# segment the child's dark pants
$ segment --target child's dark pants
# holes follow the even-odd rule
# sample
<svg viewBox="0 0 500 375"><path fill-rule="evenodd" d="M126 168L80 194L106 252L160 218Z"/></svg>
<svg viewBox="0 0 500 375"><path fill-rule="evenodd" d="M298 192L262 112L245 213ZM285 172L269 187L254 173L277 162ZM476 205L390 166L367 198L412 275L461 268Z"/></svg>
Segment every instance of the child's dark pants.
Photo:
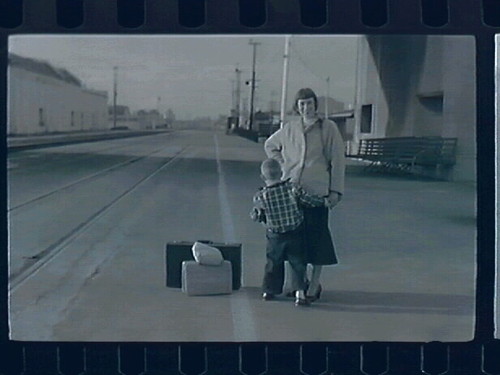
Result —
<svg viewBox="0 0 500 375"><path fill-rule="evenodd" d="M304 240L303 225L292 231L281 233L275 233L269 230L266 231L267 244L266 251L266 255L267 261L263 281L263 292L273 294L282 294L284 279L284 260L288 260L297 278L297 287L302 290L306 289L305 278L306 266L304 248Z"/></svg>

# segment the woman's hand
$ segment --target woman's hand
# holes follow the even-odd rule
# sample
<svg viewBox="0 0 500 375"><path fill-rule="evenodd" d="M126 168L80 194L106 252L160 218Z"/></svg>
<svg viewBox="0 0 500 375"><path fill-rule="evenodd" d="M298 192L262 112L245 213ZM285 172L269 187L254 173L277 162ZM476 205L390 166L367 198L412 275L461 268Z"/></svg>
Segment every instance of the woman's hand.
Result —
<svg viewBox="0 0 500 375"><path fill-rule="evenodd" d="M340 201L342 197L343 196L339 193L335 192L330 192L329 196L326 198L325 199L325 206L330 209L334 208Z"/></svg>

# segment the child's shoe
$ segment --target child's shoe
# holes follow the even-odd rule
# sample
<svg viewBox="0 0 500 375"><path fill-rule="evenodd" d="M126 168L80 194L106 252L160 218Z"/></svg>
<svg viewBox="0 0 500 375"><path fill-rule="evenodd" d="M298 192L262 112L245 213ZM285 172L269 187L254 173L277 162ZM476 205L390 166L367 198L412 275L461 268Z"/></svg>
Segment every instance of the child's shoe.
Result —
<svg viewBox="0 0 500 375"><path fill-rule="evenodd" d="M297 290L291 290L293 291L289 291L284 295L287 297L295 297L295 296L297 292ZM305 281L306 285L305 290L307 290L309 286L309 281L307 280Z"/></svg>
<svg viewBox="0 0 500 375"><path fill-rule="evenodd" d="M310 305L310 301L306 298L304 291L300 290L298 291L296 291L295 297L296 297L295 301L295 305L298 306L306 306Z"/></svg>

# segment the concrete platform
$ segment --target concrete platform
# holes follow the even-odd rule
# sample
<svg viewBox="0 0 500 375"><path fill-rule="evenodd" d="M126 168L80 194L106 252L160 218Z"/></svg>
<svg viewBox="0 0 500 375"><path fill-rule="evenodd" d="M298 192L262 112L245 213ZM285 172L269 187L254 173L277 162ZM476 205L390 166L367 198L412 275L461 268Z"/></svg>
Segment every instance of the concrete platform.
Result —
<svg viewBox="0 0 500 375"><path fill-rule="evenodd" d="M401 176L366 173L355 167L348 167L344 200L332 211L331 222L340 264L324 268L322 278L324 292L320 300L308 308L295 307L292 299L283 298L266 303L260 299L260 286L265 260L264 228L250 220L251 197L259 185L259 163L264 157L262 145L238 137L208 132L181 132L155 141L168 147L190 146L170 169L166 169L136 190L71 243L70 249L28 281L11 296L11 325L13 338L19 340L95 341L228 341L232 342L271 341L468 341L473 338L474 315L476 231L475 222L475 187L471 185ZM167 241L197 239L243 243L243 288L230 295L191 297L174 288L165 288L164 247ZM150 137L141 137L136 144L135 154L151 149ZM95 201L100 195L99 188L85 187L94 193L87 202ZM71 160L72 147L64 148L65 163ZM89 155L100 160L99 152L89 150ZM75 188L68 199L74 200L78 193ZM23 176L22 183L29 184L29 177ZM43 155L57 151L46 149ZM162 159L158 156L153 161L158 164Z"/></svg>

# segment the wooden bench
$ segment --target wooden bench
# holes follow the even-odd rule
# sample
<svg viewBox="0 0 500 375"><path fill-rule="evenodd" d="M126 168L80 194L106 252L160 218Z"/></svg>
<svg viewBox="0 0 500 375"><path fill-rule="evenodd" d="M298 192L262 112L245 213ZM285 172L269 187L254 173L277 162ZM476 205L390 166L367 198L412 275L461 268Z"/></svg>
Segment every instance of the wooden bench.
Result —
<svg viewBox="0 0 500 375"><path fill-rule="evenodd" d="M262 138L267 138L280 128L279 124L265 123L257 123L254 128L257 130L251 130L240 127L237 127L232 130L232 132L242 137L246 138L255 142L259 142L259 138L264 137Z"/></svg>
<svg viewBox="0 0 500 375"><path fill-rule="evenodd" d="M426 167L453 166L456 161L456 152L457 138L429 137L393 137L391 138L379 138L365 139L361 140L357 154L346 155L347 157L365 160L371 163L365 168L372 169L394 171L413 172L416 166Z"/></svg>
<svg viewBox="0 0 500 375"><path fill-rule="evenodd" d="M258 137L263 137L267 138L280 128L280 125L269 122L260 122L257 127L258 127L257 133L258 132Z"/></svg>
<svg viewBox="0 0 500 375"><path fill-rule="evenodd" d="M258 132L240 127L236 127L233 131L233 133L238 135L244 138L246 138L257 143L259 138L258 133Z"/></svg>

